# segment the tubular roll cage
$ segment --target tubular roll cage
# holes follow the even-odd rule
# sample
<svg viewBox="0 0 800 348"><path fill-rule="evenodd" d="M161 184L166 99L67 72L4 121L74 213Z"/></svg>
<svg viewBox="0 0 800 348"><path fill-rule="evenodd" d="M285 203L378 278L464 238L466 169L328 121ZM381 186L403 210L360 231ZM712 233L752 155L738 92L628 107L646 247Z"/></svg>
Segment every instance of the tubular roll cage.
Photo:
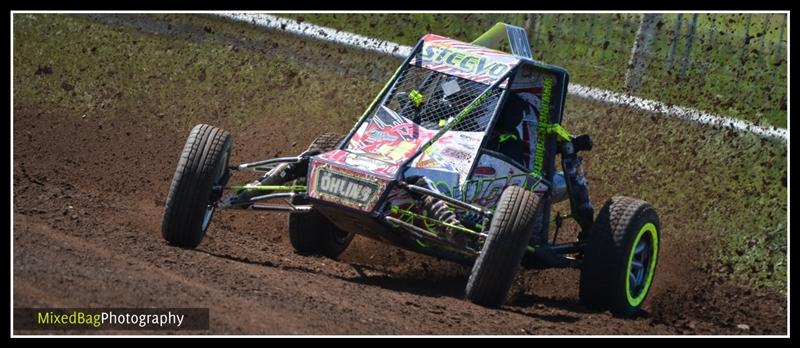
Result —
<svg viewBox="0 0 800 348"><path fill-rule="evenodd" d="M492 130L497 121L498 111L502 109L511 87L512 79L522 65L529 65L555 75L553 93L554 107L550 112L548 125L540 124L539 138L543 137L544 155L541 159L541 171L535 175L548 186L548 192L542 197L544 206L544 222L540 228L549 229L551 200L552 180L555 171L556 133L540 131L546 126L561 123L569 76L565 69L516 55L520 62L489 86L412 155L400 165L394 179L390 181L379 200L379 204L371 215L391 227L401 227L419 238L437 243L444 248L474 257L478 253L466 251L451 245L431 232L407 222L385 214L387 202L386 198L393 187L400 187L416 194L431 196L441 200L454 207L491 217L493 210L477 206L404 181L404 173L410 163L456 125L475 108L479 106L490 93L504 82L507 83L492 113L492 117L486 131ZM296 213L311 212L312 205L295 205L290 202L297 196L306 194L307 186L272 186L244 185L236 186L215 187L215 191L238 190L291 191L266 194L226 204L223 208L250 204L251 210L286 211ZM373 100L346 136L336 145L336 149L343 150L355 133L374 111L376 107L383 104L396 87L400 73L422 51L424 40L420 39L377 96ZM562 256L578 252L582 249L582 245L575 243L551 244L541 248L528 247L528 251L548 261L551 267L578 267L579 263L573 258ZM309 157L297 156L295 157L281 157L229 166L227 170L270 172L287 165L296 164L307 161ZM284 199L286 204L280 205L261 205L253 203L276 199ZM481 238L487 237L486 232L461 231L474 234ZM488 138L484 136L479 149L484 149ZM478 161L474 160L469 172L473 173ZM346 207L339 207L351 211L356 211ZM421 63L422 59L417 59L417 64Z"/></svg>

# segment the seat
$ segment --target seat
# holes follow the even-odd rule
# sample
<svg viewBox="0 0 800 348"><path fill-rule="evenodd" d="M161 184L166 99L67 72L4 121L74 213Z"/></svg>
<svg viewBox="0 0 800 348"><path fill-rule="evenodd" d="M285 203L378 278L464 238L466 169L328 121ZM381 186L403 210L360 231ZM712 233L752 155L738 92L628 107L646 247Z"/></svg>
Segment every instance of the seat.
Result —
<svg viewBox="0 0 800 348"><path fill-rule="evenodd" d="M511 93L506 101L502 111L499 115L490 139L487 148L503 154L522 165L525 166L525 142L521 139L518 128L523 119L524 110L528 107L527 103L515 93Z"/></svg>

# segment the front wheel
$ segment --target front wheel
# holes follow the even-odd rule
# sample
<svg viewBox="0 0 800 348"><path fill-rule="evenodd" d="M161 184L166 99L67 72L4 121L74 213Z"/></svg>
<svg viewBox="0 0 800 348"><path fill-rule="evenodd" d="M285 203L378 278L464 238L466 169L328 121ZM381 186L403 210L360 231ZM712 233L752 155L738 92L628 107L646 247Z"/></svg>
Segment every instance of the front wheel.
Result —
<svg viewBox="0 0 800 348"><path fill-rule="evenodd" d="M172 245L188 248L193 248L200 244L209 226L221 189L214 190L214 186L222 186L226 184L229 174L227 167L233 141L231 135L226 131L208 125L200 124L193 128L186 142L174 175L166 202L164 216L162 222L162 237Z"/></svg>
<svg viewBox="0 0 800 348"><path fill-rule="evenodd" d="M541 200L537 194L517 186L509 186L503 191L491 221L488 236L476 261L471 272L466 288L466 297L474 303L491 307L500 306L505 302L513 281L517 273L538 219L541 219Z"/></svg>
<svg viewBox="0 0 800 348"><path fill-rule="evenodd" d="M660 244L660 223L655 209L647 202L633 198L618 196L608 200L601 210L587 239L580 279L580 299L583 304L592 309L603 310L607 309L617 316L630 317L637 314L651 287L654 277Z"/></svg>
<svg viewBox="0 0 800 348"><path fill-rule="evenodd" d="M354 237L354 233L344 231L338 228L323 215L318 211L313 208L310 212L300 213L289 213L288 226L290 241L294 249L300 253L307 254L322 255L334 259L338 257L349 245Z"/></svg>

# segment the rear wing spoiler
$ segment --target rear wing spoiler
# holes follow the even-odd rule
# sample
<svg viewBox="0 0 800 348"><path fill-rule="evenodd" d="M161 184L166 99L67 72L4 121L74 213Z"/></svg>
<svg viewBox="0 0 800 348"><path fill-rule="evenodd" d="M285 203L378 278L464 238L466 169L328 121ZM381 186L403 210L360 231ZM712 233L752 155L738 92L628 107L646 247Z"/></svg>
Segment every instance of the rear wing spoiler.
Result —
<svg viewBox="0 0 800 348"><path fill-rule="evenodd" d="M481 46L493 49L500 50L500 44L504 38L507 40L511 49L511 54L517 57L522 58L532 59L532 53L530 45L528 41L527 32L523 28L500 22L473 41L472 44Z"/></svg>

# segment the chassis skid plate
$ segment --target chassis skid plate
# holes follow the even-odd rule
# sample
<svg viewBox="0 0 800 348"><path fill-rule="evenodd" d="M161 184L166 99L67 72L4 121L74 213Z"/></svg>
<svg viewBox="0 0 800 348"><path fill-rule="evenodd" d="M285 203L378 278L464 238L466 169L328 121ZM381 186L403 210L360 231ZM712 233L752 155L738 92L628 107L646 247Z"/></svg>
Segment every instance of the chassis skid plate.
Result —
<svg viewBox="0 0 800 348"><path fill-rule="evenodd" d="M366 212L372 212L379 198L386 188L387 184L391 179L365 173L355 168L346 167L341 164L328 162L318 158L312 158L309 179L308 193L310 198L320 200L338 205L344 206Z"/></svg>

